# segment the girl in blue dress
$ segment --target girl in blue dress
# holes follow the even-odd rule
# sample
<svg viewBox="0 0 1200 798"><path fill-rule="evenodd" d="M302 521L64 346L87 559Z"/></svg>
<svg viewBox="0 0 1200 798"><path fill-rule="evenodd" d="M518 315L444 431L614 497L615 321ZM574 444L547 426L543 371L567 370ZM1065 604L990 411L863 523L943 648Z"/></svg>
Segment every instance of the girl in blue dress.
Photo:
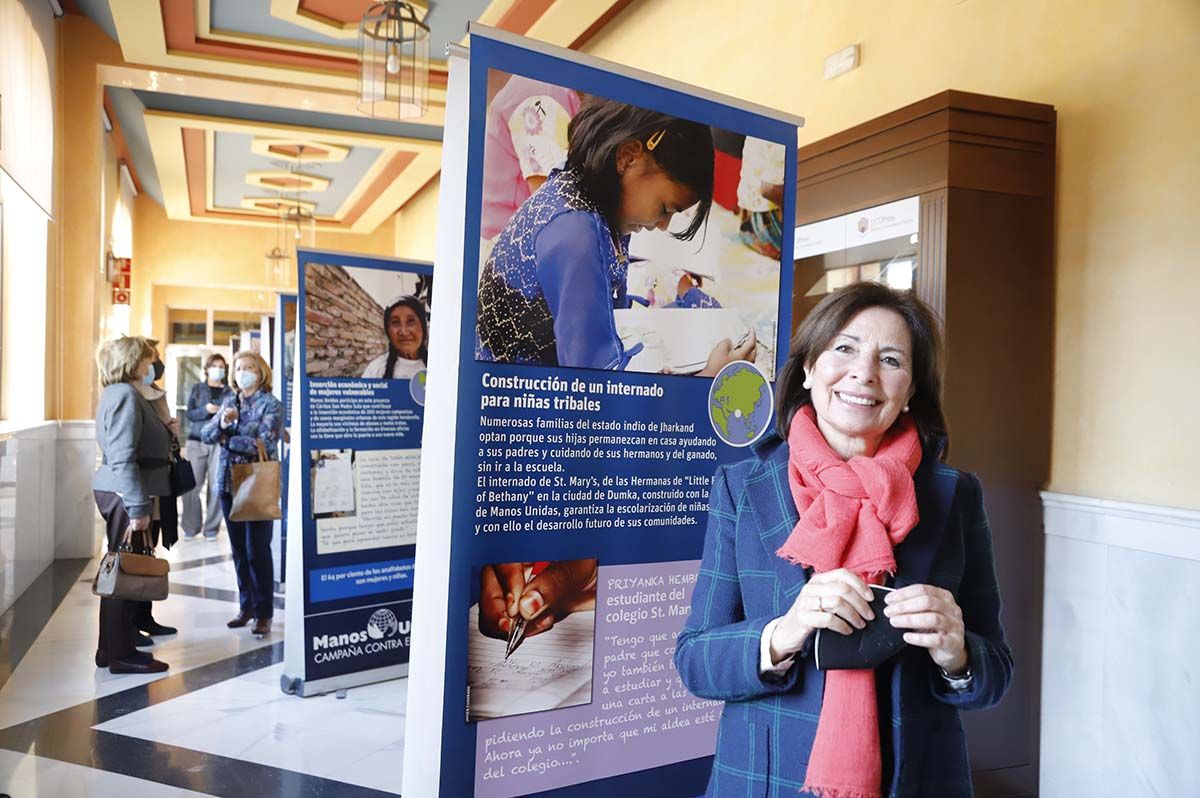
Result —
<svg viewBox="0 0 1200 798"><path fill-rule="evenodd" d="M480 273L476 360L623 370L641 346L626 350L619 339L613 310L631 306L627 288L629 238L634 231L667 229L674 215L697 205L689 226L674 237L691 241L706 222L712 199L714 158L710 127L619 102L591 97L569 123L567 167L552 172L545 184L524 202L498 237ZM753 335L738 348L727 339L717 344L700 375L712 376L729 361L754 358L755 342Z"/></svg>

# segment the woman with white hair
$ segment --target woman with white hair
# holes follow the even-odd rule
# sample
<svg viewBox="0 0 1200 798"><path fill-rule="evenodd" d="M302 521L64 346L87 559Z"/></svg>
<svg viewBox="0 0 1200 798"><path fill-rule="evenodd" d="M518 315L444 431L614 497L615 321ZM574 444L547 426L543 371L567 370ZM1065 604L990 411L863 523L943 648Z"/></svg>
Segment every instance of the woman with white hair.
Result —
<svg viewBox="0 0 1200 798"><path fill-rule="evenodd" d="M92 481L98 508L106 523L108 550L116 551L128 530L148 537L157 496L170 496L169 464L165 455L169 448L171 433L138 388L153 381L152 364L158 356L153 345L143 337L122 337L102 345L95 356L103 389L96 413L96 434L103 460ZM97 667L108 667L112 673L159 673L169 666L134 647L139 633L135 627L138 602L112 598L100 598L99 643L95 658Z"/></svg>

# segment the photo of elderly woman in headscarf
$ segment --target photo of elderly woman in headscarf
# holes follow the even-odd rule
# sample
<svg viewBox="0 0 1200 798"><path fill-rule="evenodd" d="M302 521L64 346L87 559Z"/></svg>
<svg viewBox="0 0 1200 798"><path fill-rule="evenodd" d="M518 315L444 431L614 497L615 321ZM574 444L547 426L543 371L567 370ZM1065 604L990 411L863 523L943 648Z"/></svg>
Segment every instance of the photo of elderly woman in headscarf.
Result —
<svg viewBox="0 0 1200 798"><path fill-rule="evenodd" d="M432 276L428 264L381 262L375 266L348 266L337 264L307 263L304 279L303 359L306 373L309 378L410 379L428 366L429 329L432 311Z"/></svg>
<svg viewBox="0 0 1200 798"><path fill-rule="evenodd" d="M414 296L406 295L396 298L383 312L383 328L388 341L388 350L370 362L363 371L362 378L405 379L410 378L427 365L428 351L428 321L424 304Z"/></svg>

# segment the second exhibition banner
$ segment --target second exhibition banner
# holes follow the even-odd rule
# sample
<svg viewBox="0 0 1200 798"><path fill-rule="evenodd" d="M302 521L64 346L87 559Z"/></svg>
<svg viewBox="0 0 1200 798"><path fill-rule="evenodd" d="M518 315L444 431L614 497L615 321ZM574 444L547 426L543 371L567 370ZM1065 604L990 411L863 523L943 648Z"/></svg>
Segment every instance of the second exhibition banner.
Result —
<svg viewBox="0 0 1200 798"><path fill-rule="evenodd" d="M404 794L501 798L529 794L694 796L705 791L722 704L689 695L676 673L672 655L687 616L704 543L712 475L719 464L742 458L772 424L772 385L789 341L797 119L494 30L472 26L469 57L452 54L439 213L439 305L426 432Z"/></svg>
<svg viewBox="0 0 1200 798"><path fill-rule="evenodd" d="M432 286L431 265L311 250L299 251L298 356L294 386L298 440L293 442L290 474L288 603L285 672L297 691L305 695L405 675L409 658L414 561Z"/></svg>

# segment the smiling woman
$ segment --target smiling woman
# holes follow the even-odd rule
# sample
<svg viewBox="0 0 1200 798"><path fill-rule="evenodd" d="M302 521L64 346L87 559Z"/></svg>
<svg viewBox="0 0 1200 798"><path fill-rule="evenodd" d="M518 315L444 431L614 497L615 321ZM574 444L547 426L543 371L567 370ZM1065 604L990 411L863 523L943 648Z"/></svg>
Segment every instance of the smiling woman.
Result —
<svg viewBox="0 0 1200 798"><path fill-rule="evenodd" d="M911 292L896 291L876 283L860 283L830 294L807 316L793 341L791 355L780 377L778 422L780 435L786 438L792 418L805 404L814 406L817 426L844 459L856 455L872 456L883 434L902 413L910 414L926 451L939 442L948 451L947 425L941 407L942 381L942 342L938 324L932 311Z"/></svg>
<svg viewBox="0 0 1200 798"><path fill-rule="evenodd" d="M709 795L735 794L760 783L797 785L832 798L916 794L937 783L939 796L970 796L971 782L959 709L983 709L998 702L1008 689L1014 665L1002 625L990 536L978 479L941 464L949 442L941 406L941 335L935 315L913 294L862 282L830 294L804 319L779 382L778 434L755 446L753 458L718 469L710 493L710 522L689 618L676 649L676 667L686 687L699 697L739 702L722 717ZM882 629L905 644L882 662L858 659L820 667L812 649L827 650L833 635L853 635L851 649L863 653L862 640L878 640ZM772 772L757 771L745 754L767 725L773 730L763 762L772 763ZM884 587L885 599L876 601L871 584Z"/></svg>

